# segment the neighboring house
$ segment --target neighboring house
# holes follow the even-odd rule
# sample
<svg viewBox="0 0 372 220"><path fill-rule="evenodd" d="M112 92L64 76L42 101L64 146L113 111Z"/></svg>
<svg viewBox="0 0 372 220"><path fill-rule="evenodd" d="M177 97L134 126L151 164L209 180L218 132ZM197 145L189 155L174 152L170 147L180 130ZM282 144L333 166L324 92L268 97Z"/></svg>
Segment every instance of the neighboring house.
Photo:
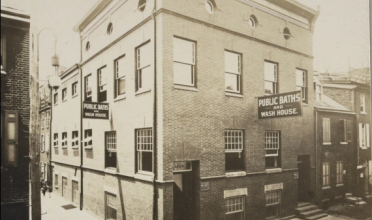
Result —
<svg viewBox="0 0 372 220"><path fill-rule="evenodd" d="M152 219L154 215L161 219L260 219L293 216L299 201L316 202L313 193L315 189L314 106L312 39L317 12L296 1L252 0L218 0L194 1L172 0L101 0L83 18L75 28L80 34L82 46L80 63L61 74L62 86L53 93L52 148L53 183L58 193L98 216L107 219ZM302 91L302 116L258 120L258 97L297 91ZM74 85L78 88L75 94Z"/></svg>
<svg viewBox="0 0 372 220"><path fill-rule="evenodd" d="M357 143L356 147L357 151L355 156L357 163L355 167L356 171L354 178L357 182L356 191L356 195L361 197L372 198L372 163L371 156L372 152L371 147L371 106L370 73L370 68L364 68L362 69L352 69L343 74L341 73L332 74L326 73L319 74L318 77L322 83L323 93L329 97L352 111L356 114L356 121L354 125Z"/></svg>
<svg viewBox="0 0 372 220"><path fill-rule="evenodd" d="M356 122L356 114L350 110L323 94L320 94L316 99L315 106L315 117L317 164L317 173L316 184L317 188L316 198L318 205L325 207L332 203L343 200L345 193L354 193L356 186L355 173L356 175L356 162L357 144L355 124ZM318 84L318 89L320 88L320 84Z"/></svg>
<svg viewBox="0 0 372 220"><path fill-rule="evenodd" d="M50 133L51 117L52 112L51 105L51 91L48 84L44 84L39 87L40 99L40 108L39 112L40 116L40 145L40 178L46 182L51 181L50 172L49 170L50 166L50 143L51 137Z"/></svg>
<svg viewBox="0 0 372 220"><path fill-rule="evenodd" d="M26 12L11 8L2 6L1 9L1 219L10 219L21 220L28 219L29 215L29 139L30 102L29 81L30 76L29 59L29 50L30 46L29 41L30 15Z"/></svg>

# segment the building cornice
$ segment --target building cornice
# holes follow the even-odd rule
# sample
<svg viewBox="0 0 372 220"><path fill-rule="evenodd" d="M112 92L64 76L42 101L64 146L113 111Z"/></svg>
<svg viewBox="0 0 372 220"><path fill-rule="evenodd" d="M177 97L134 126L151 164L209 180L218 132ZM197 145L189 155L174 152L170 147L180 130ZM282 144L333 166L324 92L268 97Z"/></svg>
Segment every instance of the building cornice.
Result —
<svg viewBox="0 0 372 220"><path fill-rule="evenodd" d="M75 64L61 74L60 77L62 79L63 79L69 75L73 72L78 69L79 65L78 67L78 64Z"/></svg>

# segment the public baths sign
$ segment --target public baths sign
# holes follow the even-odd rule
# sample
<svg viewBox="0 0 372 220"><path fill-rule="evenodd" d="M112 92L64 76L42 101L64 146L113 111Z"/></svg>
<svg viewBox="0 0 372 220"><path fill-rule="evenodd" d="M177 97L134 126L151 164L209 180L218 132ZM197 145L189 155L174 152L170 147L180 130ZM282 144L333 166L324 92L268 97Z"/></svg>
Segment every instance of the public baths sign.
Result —
<svg viewBox="0 0 372 220"><path fill-rule="evenodd" d="M300 116L302 115L302 100L301 91L297 91L293 92L285 93L273 95L270 96L258 97L258 119L277 118L281 117Z"/></svg>
<svg viewBox="0 0 372 220"><path fill-rule="evenodd" d="M83 118L102 119L109 119L109 104L105 103L86 102L83 102Z"/></svg>

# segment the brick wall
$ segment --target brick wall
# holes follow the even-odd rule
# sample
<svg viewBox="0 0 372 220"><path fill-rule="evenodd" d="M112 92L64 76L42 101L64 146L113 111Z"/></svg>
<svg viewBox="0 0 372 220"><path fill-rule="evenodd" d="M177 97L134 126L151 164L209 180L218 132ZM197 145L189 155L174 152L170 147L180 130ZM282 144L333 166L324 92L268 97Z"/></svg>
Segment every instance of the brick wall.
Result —
<svg viewBox="0 0 372 220"><path fill-rule="evenodd" d="M355 111L356 111L354 108L355 104L354 97L354 90L333 88L331 87L323 87L323 94L326 95L332 99L350 110Z"/></svg>
<svg viewBox="0 0 372 220"><path fill-rule="evenodd" d="M6 70L8 81L5 88L1 88L4 94L2 94L1 107L2 112L5 110L17 110L19 114L18 123L18 166L16 167L1 167L1 197L2 209L6 210L2 215L2 219L10 216L14 219L28 219L29 185L28 181L29 175L29 170L28 165L29 161L27 157L29 154L29 123L30 111L29 88L29 34L28 30L24 30L1 26L1 35L6 37ZM21 204L13 206L2 206L13 202ZM3 17L2 22L3 25Z"/></svg>

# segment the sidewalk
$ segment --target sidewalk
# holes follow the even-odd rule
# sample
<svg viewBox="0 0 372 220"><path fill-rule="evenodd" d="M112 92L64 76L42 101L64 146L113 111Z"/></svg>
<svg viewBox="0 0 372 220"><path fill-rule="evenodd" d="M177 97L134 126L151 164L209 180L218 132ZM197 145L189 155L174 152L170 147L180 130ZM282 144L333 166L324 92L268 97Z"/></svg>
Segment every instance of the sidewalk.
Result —
<svg viewBox="0 0 372 220"><path fill-rule="evenodd" d="M42 216L42 220L67 220L65 219L72 220L103 220L85 211L80 211L79 205L74 204L70 201L65 198L62 197L53 193L46 192L44 196L41 192L41 202ZM77 208L67 209L63 209L65 208L61 207L65 205L73 205Z"/></svg>

